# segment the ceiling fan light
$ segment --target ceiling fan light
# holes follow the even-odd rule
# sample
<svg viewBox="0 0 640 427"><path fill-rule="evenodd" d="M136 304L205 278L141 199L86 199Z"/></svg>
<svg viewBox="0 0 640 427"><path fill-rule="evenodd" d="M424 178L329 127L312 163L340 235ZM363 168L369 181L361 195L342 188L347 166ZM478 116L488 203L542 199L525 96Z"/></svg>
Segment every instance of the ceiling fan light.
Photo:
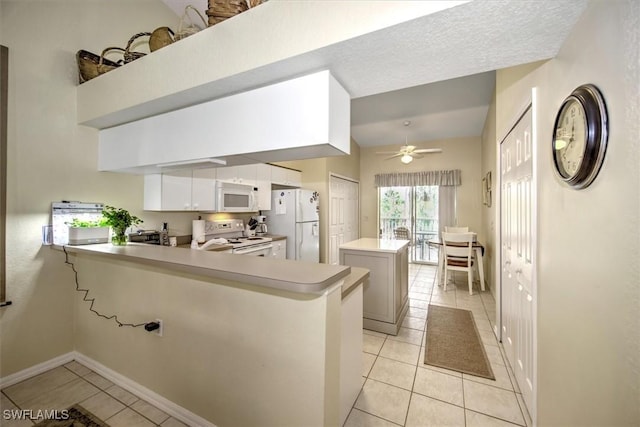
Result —
<svg viewBox="0 0 640 427"><path fill-rule="evenodd" d="M413 157L407 154L404 154L400 159L402 163L407 164L413 161Z"/></svg>

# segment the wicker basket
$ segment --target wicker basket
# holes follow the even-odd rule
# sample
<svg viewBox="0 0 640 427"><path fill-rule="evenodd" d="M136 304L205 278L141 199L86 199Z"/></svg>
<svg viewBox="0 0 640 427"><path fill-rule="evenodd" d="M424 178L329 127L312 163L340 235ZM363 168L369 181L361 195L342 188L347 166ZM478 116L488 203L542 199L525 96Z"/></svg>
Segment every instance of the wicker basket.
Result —
<svg viewBox="0 0 640 427"><path fill-rule="evenodd" d="M130 51L134 43L138 38L146 36L151 36L151 33L147 32L143 32L136 34L130 38L124 51L124 63L128 63L140 58L147 54L142 52Z"/></svg>
<svg viewBox="0 0 640 427"><path fill-rule="evenodd" d="M194 34L207 27L207 23L205 19L201 13L197 9L190 5L187 5L183 14L179 22L178 29L175 35L175 41L180 40ZM189 14L189 9L195 12L201 20L203 25L201 29L193 20Z"/></svg>
<svg viewBox="0 0 640 427"><path fill-rule="evenodd" d="M208 0L209 9L205 12L207 13L209 26L212 26L236 15L248 9L249 8L247 0Z"/></svg>
<svg viewBox="0 0 640 427"><path fill-rule="evenodd" d="M175 34L170 28L165 26L166 27L160 27L154 30L151 34L149 41L149 46L151 53L174 42L175 40Z"/></svg>
<svg viewBox="0 0 640 427"><path fill-rule="evenodd" d="M76 55L77 62L79 73L79 83L81 84L100 75L119 67L123 64L123 59L115 62L105 58L105 55L112 51L117 51L124 52L124 49L112 47L103 50L100 56L91 52L83 50L79 50Z"/></svg>

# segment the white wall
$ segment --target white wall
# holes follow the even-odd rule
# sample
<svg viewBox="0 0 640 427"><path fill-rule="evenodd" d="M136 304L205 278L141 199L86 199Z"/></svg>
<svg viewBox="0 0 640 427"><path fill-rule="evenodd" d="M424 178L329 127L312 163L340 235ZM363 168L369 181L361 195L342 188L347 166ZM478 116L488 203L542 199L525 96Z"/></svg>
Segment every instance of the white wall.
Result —
<svg viewBox="0 0 640 427"><path fill-rule="evenodd" d="M75 287L71 270L65 266L63 254L41 246L41 226L50 222L51 201L67 200L98 201L125 208L147 220L147 226L155 227L164 219L178 229L190 227L190 218L178 215L160 217L142 214L142 181L140 177L97 172L97 134L95 130L76 125L76 87L78 83L75 53L82 48L96 53L108 46L124 46L131 35L143 30L151 31L161 25L174 25L176 18L159 0L115 0L107 2L53 0L47 1L2 0L2 13L0 24L2 43L9 47L9 61L7 237L7 298L13 301L13 305L0 310L1 325L0 378L73 350L73 308Z"/></svg>
<svg viewBox="0 0 640 427"><path fill-rule="evenodd" d="M575 27L556 58L545 63L498 71L497 77L497 97L496 120L499 138L506 130L520 103L528 97L532 86L539 90L538 151L538 215L539 219L538 248L538 425L640 425L640 231L640 146L638 142L640 109L640 70L639 53L640 3L636 1L593 1ZM575 88L583 83L593 83L602 90L609 113L609 144L602 170L592 185L585 190L575 191L562 184L554 175L551 148L552 132L555 116L564 98Z"/></svg>
<svg viewBox="0 0 640 427"><path fill-rule="evenodd" d="M457 207L458 225L469 226L473 231L481 229L481 139L477 138L462 138L413 143L421 148L442 148L444 152L436 154L427 154L424 158L415 160L407 165L402 164L399 159L384 160L387 156L374 154L378 151L393 151L399 149L399 144L386 146L365 148L361 149L360 171L361 189L361 237L377 237L378 232L377 219L377 189L374 185L374 177L376 173L409 172L460 169L462 173L462 183L457 190Z"/></svg>

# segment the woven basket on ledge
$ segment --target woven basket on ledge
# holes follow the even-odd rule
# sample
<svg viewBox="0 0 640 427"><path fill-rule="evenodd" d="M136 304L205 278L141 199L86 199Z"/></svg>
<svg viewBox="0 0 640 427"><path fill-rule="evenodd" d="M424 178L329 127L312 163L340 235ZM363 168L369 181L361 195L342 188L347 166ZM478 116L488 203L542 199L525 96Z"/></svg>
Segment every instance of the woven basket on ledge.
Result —
<svg viewBox="0 0 640 427"><path fill-rule="evenodd" d="M260 5L267 0L208 0L209 9L206 12L208 19L209 26L212 26L245 11L250 8Z"/></svg>
<svg viewBox="0 0 640 427"><path fill-rule="evenodd" d="M85 50L79 50L76 55L79 74L79 83L81 84L100 75L119 67L123 64L124 60L112 61L105 58L105 55L112 51L124 52L124 49L111 47L103 50L100 56Z"/></svg>

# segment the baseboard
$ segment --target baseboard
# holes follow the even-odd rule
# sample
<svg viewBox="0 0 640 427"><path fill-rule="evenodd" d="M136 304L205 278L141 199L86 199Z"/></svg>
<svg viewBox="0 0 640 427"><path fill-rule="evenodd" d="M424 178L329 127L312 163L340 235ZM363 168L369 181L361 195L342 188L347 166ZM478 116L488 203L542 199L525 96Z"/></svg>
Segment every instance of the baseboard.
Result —
<svg viewBox="0 0 640 427"><path fill-rule="evenodd" d="M130 392L153 405L164 412L190 426L207 427L216 427L214 424L141 385L92 359L78 352L70 352L0 379L0 388L5 388L75 360L117 385Z"/></svg>
<svg viewBox="0 0 640 427"><path fill-rule="evenodd" d="M215 425L192 412L180 406L147 388L90 358L78 352L74 352L73 355L75 360L101 375L115 384L132 393L173 417L190 426L207 427L216 427Z"/></svg>
<svg viewBox="0 0 640 427"><path fill-rule="evenodd" d="M44 362L7 376L0 379L0 388L5 388L30 378L62 365L63 365L74 360L76 353L74 352L70 352Z"/></svg>

